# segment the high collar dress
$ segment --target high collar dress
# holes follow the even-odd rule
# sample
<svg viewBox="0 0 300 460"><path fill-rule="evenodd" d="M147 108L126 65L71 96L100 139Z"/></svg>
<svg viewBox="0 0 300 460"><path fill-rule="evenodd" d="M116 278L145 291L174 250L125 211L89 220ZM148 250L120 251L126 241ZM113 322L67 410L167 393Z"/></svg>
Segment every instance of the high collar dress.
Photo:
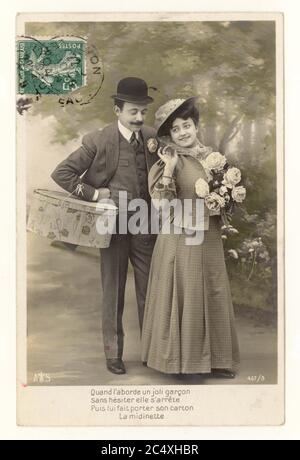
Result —
<svg viewBox="0 0 300 460"><path fill-rule="evenodd" d="M148 367L167 374L181 374L210 373L212 369L226 369L237 370L240 356L229 281L225 261L221 229L222 223L219 215L213 215L206 209L204 217L205 225L203 244L187 245L185 231L179 234L172 232L158 235L153 253L148 283L142 333L142 361L147 363ZM196 201L195 183L200 177L208 180L208 174L203 165L203 161L211 149L198 144L197 149L178 149L179 158L174 174L174 178L168 186L162 183L164 163L160 160L152 166L149 175L149 188L152 199L160 200L165 199L169 200L189 198ZM181 227L186 227L184 221Z"/></svg>

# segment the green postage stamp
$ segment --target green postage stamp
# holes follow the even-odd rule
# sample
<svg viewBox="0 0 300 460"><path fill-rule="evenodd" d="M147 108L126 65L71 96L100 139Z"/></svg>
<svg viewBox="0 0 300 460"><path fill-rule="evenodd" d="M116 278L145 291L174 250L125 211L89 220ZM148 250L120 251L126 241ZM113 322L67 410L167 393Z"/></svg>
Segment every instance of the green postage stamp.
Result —
<svg viewBox="0 0 300 460"><path fill-rule="evenodd" d="M17 41L17 72L18 94L66 94L84 86L86 82L85 60L86 54L86 43L85 39L74 37L43 39L39 40L35 38L27 37Z"/></svg>

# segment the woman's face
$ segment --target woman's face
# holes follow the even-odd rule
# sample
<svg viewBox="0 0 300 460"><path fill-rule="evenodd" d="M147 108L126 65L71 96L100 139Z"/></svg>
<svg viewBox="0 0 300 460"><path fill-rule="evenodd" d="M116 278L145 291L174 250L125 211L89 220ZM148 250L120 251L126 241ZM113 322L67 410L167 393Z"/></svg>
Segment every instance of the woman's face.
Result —
<svg viewBox="0 0 300 460"><path fill-rule="evenodd" d="M173 123L172 127L170 131L170 135L173 142L182 147L190 147L194 146L197 142L197 134L198 128L196 127L191 117L185 120L181 118L176 118Z"/></svg>

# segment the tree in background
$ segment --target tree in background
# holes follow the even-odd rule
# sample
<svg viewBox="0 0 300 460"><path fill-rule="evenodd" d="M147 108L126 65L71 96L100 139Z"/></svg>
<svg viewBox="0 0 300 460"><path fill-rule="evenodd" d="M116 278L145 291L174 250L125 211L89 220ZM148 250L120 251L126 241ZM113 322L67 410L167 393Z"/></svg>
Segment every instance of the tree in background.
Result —
<svg viewBox="0 0 300 460"><path fill-rule="evenodd" d="M88 43L94 45L100 52L104 67L104 82L96 98L88 106L68 105L61 107L57 101L57 96L43 96L39 103L30 109L29 116L41 115L45 117L52 116L57 121L53 142L64 144L69 140L79 137L90 130L100 128L114 119L111 96L115 91L118 80L129 75L139 76L147 81L148 85L156 88L152 95L156 101L149 106L148 125L153 123L155 110L168 99L199 95L201 140L226 156L241 168L247 191L245 206L234 216L234 224L240 231L239 235L225 242L225 251L236 251L238 259L229 255L229 267L233 288L233 298L240 304L253 297L242 294L241 289L258 292L257 300L252 300L252 306L263 308L274 308L276 285L276 201L275 96L276 92L275 67L275 23L271 21L236 21L232 22L131 22L81 23L27 23L26 34L36 36L62 36L69 34L87 37ZM255 260L251 256L253 248L249 244L260 237L268 255L261 249Z"/></svg>

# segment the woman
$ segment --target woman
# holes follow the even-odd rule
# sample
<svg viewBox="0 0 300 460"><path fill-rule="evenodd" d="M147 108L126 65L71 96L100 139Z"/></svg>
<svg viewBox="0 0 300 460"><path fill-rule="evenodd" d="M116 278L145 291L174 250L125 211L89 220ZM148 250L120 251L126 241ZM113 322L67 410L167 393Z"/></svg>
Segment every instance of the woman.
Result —
<svg viewBox="0 0 300 460"><path fill-rule="evenodd" d="M221 235L221 215L212 215L205 206L204 221L204 239L201 245L187 245L185 230L181 233L159 234L153 254L149 278L142 335L142 360L149 367L168 374L191 374L212 373L219 377L234 378L239 358L238 342L234 322L234 315ZM151 169L149 175L149 189L153 199L192 199L194 206L196 201L195 183L200 177L208 181L208 174L201 163L212 150L202 145L197 138L199 113L195 105L195 97L186 100L178 99L167 102L156 112L156 123L158 137L174 147L173 155L167 148L158 152L160 159ZM180 225L187 230L190 226L184 222Z"/></svg>

